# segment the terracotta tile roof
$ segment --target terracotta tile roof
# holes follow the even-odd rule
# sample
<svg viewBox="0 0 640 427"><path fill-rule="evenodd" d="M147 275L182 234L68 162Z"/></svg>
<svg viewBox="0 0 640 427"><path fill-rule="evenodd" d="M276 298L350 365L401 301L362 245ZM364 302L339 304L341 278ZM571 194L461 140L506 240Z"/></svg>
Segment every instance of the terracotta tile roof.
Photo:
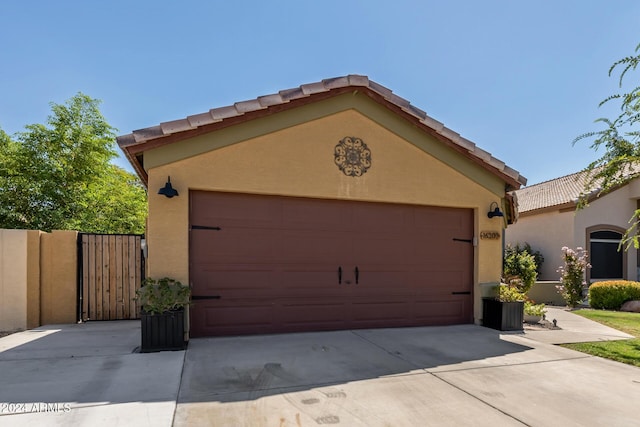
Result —
<svg viewBox="0 0 640 427"><path fill-rule="evenodd" d="M551 208L571 208L575 207L579 198L583 193L589 201L598 196L601 190L600 181L595 182L586 192L585 187L588 183L589 173L583 171L575 173L519 189L514 191L518 204L518 210L520 214ZM638 171L634 169L624 173L622 182L626 178L636 175Z"/></svg>
<svg viewBox="0 0 640 427"><path fill-rule="evenodd" d="M205 132L214 130L219 126L229 125L253 118L291 108L303 101L311 102L315 99L324 99L335 94L340 94L356 88L417 124L421 128L505 180L514 189L526 184L526 178L489 153L479 148L471 141L462 137L457 133L430 117L422 110L412 105L409 101L396 95L389 89L361 75L349 75L303 85L297 88L282 90L277 93L263 96L231 105L212 109L207 112L168 122L155 126L134 131L130 134L119 136L117 142L145 183L147 179L146 173L143 169L141 155L145 150L186 138Z"/></svg>

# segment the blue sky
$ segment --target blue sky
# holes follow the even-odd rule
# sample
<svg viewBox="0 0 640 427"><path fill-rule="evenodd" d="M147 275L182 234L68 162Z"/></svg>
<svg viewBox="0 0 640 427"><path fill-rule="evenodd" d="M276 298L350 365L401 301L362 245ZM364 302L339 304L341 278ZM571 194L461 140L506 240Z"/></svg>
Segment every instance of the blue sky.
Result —
<svg viewBox="0 0 640 427"><path fill-rule="evenodd" d="M618 90L617 79L608 77L608 68L615 60L632 54L640 39L640 3L636 0L529 0L321 1L193 1L131 0L87 1L3 0L0 4L0 128L13 135L29 123L44 123L50 111L49 102L62 103L79 91L103 101L101 109L108 122L122 134L228 104L331 77L360 73L387 87L520 172L533 184L580 170L598 156L585 141L573 147L571 141L582 132L599 129L593 120L616 112L598 107L599 101ZM630 74L628 85L638 82L638 74Z"/></svg>

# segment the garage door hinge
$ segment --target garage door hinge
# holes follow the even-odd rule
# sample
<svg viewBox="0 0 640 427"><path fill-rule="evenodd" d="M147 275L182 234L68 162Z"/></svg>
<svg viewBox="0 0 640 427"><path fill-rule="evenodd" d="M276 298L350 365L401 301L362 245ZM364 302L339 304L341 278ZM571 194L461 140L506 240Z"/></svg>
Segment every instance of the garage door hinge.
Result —
<svg viewBox="0 0 640 427"><path fill-rule="evenodd" d="M222 229L219 227L204 226L198 225L192 225L190 229L193 230L193 229L212 230L220 231Z"/></svg>
<svg viewBox="0 0 640 427"><path fill-rule="evenodd" d="M471 239L467 239L453 238L452 240L454 241L468 243L472 244L473 246L477 246L477 239L478 238L474 237Z"/></svg>

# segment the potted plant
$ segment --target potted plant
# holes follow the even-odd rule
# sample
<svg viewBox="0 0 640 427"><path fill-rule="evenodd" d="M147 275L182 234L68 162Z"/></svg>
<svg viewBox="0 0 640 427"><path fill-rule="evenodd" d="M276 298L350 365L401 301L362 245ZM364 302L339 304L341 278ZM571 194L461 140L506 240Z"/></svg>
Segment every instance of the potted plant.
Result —
<svg viewBox="0 0 640 427"><path fill-rule="evenodd" d="M502 284L497 286L496 292L497 296L492 298L483 298L483 326L504 331L519 330L523 330L523 321L524 303L526 296L515 286Z"/></svg>
<svg viewBox="0 0 640 427"><path fill-rule="evenodd" d="M535 304L535 302L531 300L526 300L524 304L524 322L529 323L537 323L544 319L546 313L545 304Z"/></svg>
<svg viewBox="0 0 640 427"><path fill-rule="evenodd" d="M184 339L184 316L185 308L190 304L190 288L180 282L170 278L166 277L159 279L146 278L143 282L142 286L136 293L136 299L141 306L141 331L142 339L140 353L170 350L181 350L186 348L186 343Z"/></svg>

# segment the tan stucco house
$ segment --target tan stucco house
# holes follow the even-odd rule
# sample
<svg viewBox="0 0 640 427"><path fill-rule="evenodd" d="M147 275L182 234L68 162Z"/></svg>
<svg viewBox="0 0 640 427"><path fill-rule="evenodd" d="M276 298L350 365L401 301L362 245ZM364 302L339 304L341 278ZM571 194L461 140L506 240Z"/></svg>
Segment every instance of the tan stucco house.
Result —
<svg viewBox="0 0 640 427"><path fill-rule="evenodd" d="M587 283L609 279L638 280L638 252L632 247L627 252L618 250L621 238L628 227L630 218L639 206L640 194L640 181L636 178L608 193L602 195L596 184L587 194L588 206L576 211L578 199L585 191L585 185L588 181L588 174L582 171L555 179L526 187L514 192L518 202L519 217L517 222L506 231L506 243L512 245L528 242L534 250L539 250L545 258L539 280L559 280L557 269L563 264L561 247L566 246L572 248L582 247L587 250L592 268L587 271Z"/></svg>
<svg viewBox="0 0 640 427"><path fill-rule="evenodd" d="M500 280L503 230L516 214L509 193L527 182L519 173L382 86L364 76L352 75L304 85L140 130L118 138L119 145L149 189L148 248L147 273L152 277L170 276L192 285L194 303L190 309L191 336L223 335L400 326L480 323L482 284L496 283ZM157 192L169 183L179 194L172 198ZM504 216L487 216L497 208Z"/></svg>

